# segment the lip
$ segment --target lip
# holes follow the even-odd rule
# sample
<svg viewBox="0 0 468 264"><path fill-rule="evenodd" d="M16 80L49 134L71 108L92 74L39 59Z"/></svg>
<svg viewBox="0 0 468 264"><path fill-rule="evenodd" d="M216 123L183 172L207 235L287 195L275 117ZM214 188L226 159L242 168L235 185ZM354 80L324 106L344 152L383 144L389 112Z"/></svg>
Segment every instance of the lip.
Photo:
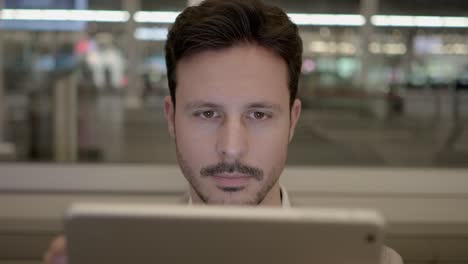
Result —
<svg viewBox="0 0 468 264"><path fill-rule="evenodd" d="M217 185L221 187L241 187L247 185L251 178L251 176L249 176L241 174L217 174L219 175L214 175L213 178Z"/></svg>

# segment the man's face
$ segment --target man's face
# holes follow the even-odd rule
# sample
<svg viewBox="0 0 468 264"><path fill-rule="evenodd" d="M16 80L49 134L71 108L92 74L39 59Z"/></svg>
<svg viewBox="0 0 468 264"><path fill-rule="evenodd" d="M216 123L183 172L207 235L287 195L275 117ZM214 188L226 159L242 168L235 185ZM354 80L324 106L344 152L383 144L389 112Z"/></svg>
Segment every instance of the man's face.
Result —
<svg viewBox="0 0 468 264"><path fill-rule="evenodd" d="M285 165L288 145L292 137L301 108L300 101L296 100L290 111L289 104L288 75L286 63L272 52L259 46L246 44L216 51L205 51L183 59L178 63L176 71L177 81L175 113L170 97L166 97L165 108L170 133L175 138L178 161L184 175L191 185L192 191L200 201L211 204L247 204L256 205L260 203L274 190L278 190L278 179Z"/></svg>

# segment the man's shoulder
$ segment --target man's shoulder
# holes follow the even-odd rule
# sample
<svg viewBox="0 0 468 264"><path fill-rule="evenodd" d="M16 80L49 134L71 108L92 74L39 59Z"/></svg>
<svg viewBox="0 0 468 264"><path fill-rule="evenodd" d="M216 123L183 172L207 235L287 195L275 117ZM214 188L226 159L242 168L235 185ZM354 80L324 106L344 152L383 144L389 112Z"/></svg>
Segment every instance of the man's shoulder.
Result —
<svg viewBox="0 0 468 264"><path fill-rule="evenodd" d="M403 262L402 258L396 251L391 248L384 246L382 254L382 260L381 264L403 264Z"/></svg>

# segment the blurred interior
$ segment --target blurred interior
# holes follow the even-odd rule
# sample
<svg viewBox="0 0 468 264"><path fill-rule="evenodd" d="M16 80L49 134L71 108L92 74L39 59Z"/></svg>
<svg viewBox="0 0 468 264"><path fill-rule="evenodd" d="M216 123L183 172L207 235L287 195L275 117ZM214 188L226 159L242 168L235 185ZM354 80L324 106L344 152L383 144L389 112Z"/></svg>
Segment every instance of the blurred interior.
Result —
<svg viewBox="0 0 468 264"><path fill-rule="evenodd" d="M304 106L296 134L289 151L288 167L283 178L294 205L301 206L370 207L382 211L389 221L388 244L400 252L406 263L468 263L468 79L468 1L464 0L264 0L282 7L299 26L304 45L304 54L299 94ZM50 238L61 230L61 213L71 202L80 200L176 202L186 188L177 166L174 144L168 134L163 112L163 97L169 95L163 50L167 32L176 15L193 0L0 0L0 263L39 263Z"/></svg>

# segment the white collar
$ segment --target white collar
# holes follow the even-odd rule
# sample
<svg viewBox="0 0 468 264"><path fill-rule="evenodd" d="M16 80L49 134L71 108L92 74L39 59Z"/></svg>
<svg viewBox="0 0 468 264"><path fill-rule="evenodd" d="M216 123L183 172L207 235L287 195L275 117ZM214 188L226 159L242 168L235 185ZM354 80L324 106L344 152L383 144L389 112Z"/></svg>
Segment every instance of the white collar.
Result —
<svg viewBox="0 0 468 264"><path fill-rule="evenodd" d="M285 188L280 185L281 197L282 208L288 208L292 207L291 203L290 202L288 194Z"/></svg>
<svg viewBox="0 0 468 264"><path fill-rule="evenodd" d="M285 188L280 185L281 199L281 207L284 208L290 208L291 206L291 205L288 194ZM188 204L191 205L193 204L192 198L190 192L188 192L189 197L188 198Z"/></svg>

